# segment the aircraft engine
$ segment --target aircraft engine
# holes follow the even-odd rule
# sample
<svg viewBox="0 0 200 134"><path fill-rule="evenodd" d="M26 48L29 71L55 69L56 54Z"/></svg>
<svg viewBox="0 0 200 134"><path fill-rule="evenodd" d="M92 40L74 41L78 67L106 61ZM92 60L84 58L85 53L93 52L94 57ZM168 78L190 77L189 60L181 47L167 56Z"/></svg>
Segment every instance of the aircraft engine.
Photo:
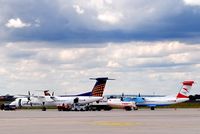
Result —
<svg viewBox="0 0 200 134"><path fill-rule="evenodd" d="M75 104L79 102L79 98L78 97L74 99L74 102Z"/></svg>

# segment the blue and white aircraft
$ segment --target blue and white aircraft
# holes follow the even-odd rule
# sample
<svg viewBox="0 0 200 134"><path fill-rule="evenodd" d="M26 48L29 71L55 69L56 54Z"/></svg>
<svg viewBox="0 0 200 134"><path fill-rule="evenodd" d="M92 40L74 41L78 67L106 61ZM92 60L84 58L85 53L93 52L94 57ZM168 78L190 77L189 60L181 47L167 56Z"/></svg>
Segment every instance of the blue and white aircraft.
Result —
<svg viewBox="0 0 200 134"><path fill-rule="evenodd" d="M176 95L171 96L157 97L139 97L141 96L135 97L124 97L123 100L126 101L131 101L135 102L137 106L147 106L151 108L151 110L154 110L156 106L165 106L178 103L184 102L189 100L189 94L191 89L194 82L195 81L185 81L183 82L182 83L182 87L178 94Z"/></svg>

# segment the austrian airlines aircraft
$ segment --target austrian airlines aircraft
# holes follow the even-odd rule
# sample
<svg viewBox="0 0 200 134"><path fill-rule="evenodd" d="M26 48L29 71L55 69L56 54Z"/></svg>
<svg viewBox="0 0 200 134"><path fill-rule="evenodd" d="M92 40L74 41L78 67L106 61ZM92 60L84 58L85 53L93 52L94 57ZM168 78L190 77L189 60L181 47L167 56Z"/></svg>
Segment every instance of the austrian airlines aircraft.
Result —
<svg viewBox="0 0 200 134"><path fill-rule="evenodd" d="M191 89L194 82L195 81L186 81L182 82L183 85L181 89L177 95L173 96L156 97L140 97L128 98L124 98L125 101L133 101L135 102L137 106L147 106L151 108L151 110L154 110L156 106L164 106L168 105L173 104L184 102L189 100L189 93Z"/></svg>

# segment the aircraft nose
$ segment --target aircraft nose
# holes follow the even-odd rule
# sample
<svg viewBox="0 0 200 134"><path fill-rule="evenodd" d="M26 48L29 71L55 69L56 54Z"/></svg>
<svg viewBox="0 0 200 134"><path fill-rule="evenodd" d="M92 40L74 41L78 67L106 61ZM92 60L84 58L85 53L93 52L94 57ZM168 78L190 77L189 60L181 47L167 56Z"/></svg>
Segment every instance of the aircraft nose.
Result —
<svg viewBox="0 0 200 134"><path fill-rule="evenodd" d="M12 102L8 105L13 106L17 106L16 102L14 102L16 101Z"/></svg>

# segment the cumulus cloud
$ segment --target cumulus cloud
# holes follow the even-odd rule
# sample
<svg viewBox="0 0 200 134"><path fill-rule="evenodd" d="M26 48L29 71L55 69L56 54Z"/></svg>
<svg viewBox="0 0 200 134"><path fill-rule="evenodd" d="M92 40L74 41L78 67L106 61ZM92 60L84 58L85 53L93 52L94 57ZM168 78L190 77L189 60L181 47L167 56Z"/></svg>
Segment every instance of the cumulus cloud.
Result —
<svg viewBox="0 0 200 134"><path fill-rule="evenodd" d="M200 6L200 0L184 0L184 3L187 5L196 6Z"/></svg>
<svg viewBox="0 0 200 134"><path fill-rule="evenodd" d="M59 56L61 60L65 61L69 61L79 59L86 54L87 54L87 50L85 49L77 49L71 48L73 49L62 50L64 51L59 52Z"/></svg>
<svg viewBox="0 0 200 134"><path fill-rule="evenodd" d="M107 13L99 14L97 18L101 21L104 22L111 24L115 24L120 22L120 21L123 16L121 13L115 13L105 12Z"/></svg>
<svg viewBox="0 0 200 134"><path fill-rule="evenodd" d="M34 23L35 27L40 27L40 23L41 23L39 19L35 19L35 25Z"/></svg>
<svg viewBox="0 0 200 134"><path fill-rule="evenodd" d="M81 6L77 5L73 5L73 7L76 11L78 14L83 14L84 12L84 10L79 7Z"/></svg>
<svg viewBox="0 0 200 134"><path fill-rule="evenodd" d="M108 67L115 68L119 68L120 66L118 62L112 61L108 61L107 66Z"/></svg>
<svg viewBox="0 0 200 134"><path fill-rule="evenodd" d="M8 70L7 72L6 68L0 68L0 74L3 75L8 74Z"/></svg>
<svg viewBox="0 0 200 134"><path fill-rule="evenodd" d="M5 25L9 28L19 28L30 27L31 25L31 24L23 22L20 18L15 18L17 19L12 19L8 20L8 21Z"/></svg>
<svg viewBox="0 0 200 134"><path fill-rule="evenodd" d="M34 1L28 2L24 0L21 1L18 0L14 1L0 1L0 17L1 15L0 24L1 34L4 33L4 36L0 36L1 40L14 41L16 40L21 41L25 41L29 40L33 41L37 40L46 41L50 40L53 41L78 42L108 42L130 40L152 40L173 39L188 39L196 37L198 40L199 32L199 26L200 18L198 13L199 9L194 6L185 6L186 1L174 0L165 1L159 0L151 2L144 0L133 0L117 1L113 2L112 0L88 0L86 3L80 0L74 1L56 0L50 3L46 1L42 1L39 3ZM31 26L28 30L18 31L19 30L8 31L5 27L5 23L7 27L20 28ZM28 6L21 7L21 2ZM184 20L191 20L189 21L183 21L186 23L180 23ZM191 1L186 3L192 3Z"/></svg>
<svg viewBox="0 0 200 134"><path fill-rule="evenodd" d="M57 0L50 2L42 0L38 3L37 1L17 0L13 1L0 1L0 71L3 89L20 89L24 91L29 88L38 89L44 88L55 89L68 89L73 92L76 88L83 90L88 88L88 84L94 84L87 81L89 77L98 76L107 76L119 79L120 82L108 87L111 88L110 93L121 92L121 90L133 93L138 91L149 93L156 87L161 88L158 92L164 91L163 81L171 86L177 87L177 83L186 79L190 79L200 80L199 70L200 62L199 56L200 17L198 5L198 1L180 0L169 0L165 1L161 0L152 1L140 0L125 0L121 1L105 0L88 0L87 2L80 0L73 1ZM15 28L26 28L22 30L12 30ZM186 43L191 41L192 44Z"/></svg>
<svg viewBox="0 0 200 134"><path fill-rule="evenodd" d="M104 44L104 47L96 48L74 48L52 47L51 46L41 42L29 42L30 46L25 42L16 42L8 43L0 46L0 72L2 81L9 81L9 84L2 85L4 89L15 89L16 93L19 89L22 93L31 88L32 90L39 89L59 89L55 92L59 94L65 92L65 88L70 93L84 92L91 86L94 84L87 79L90 77L106 76L118 79L117 80L108 84L108 89L105 94L121 93L122 92L136 94L139 92L149 94L154 90L155 92L160 93L176 92L175 87L177 87L180 82L186 79L200 80L199 74L200 58L195 55L200 55L200 49L199 44L190 44L173 41L167 41L165 42L136 42L114 43L110 43ZM171 86L162 88L166 81ZM160 90L155 90L156 87ZM28 52L31 55L27 55ZM141 84L145 82L147 84Z"/></svg>

